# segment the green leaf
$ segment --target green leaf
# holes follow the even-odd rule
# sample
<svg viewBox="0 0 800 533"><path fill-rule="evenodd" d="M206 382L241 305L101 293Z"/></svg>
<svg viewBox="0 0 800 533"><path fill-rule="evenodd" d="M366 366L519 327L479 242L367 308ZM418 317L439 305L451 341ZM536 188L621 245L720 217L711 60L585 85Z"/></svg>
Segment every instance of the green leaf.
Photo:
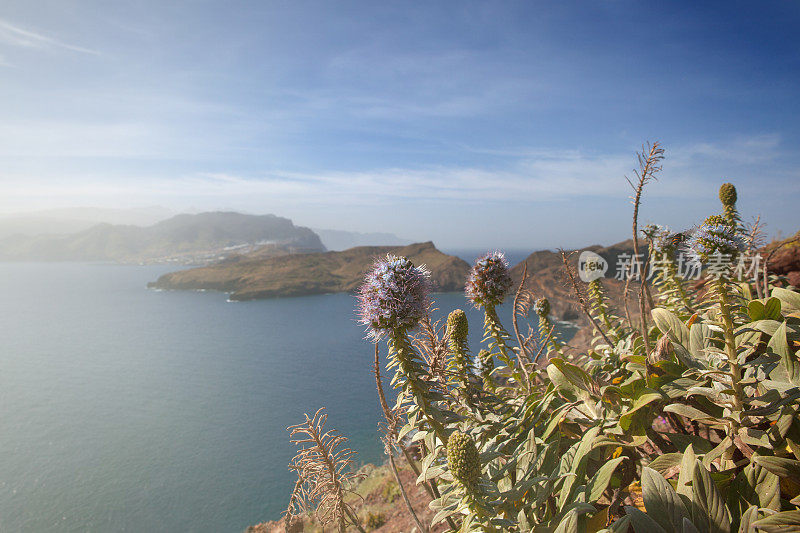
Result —
<svg viewBox="0 0 800 533"><path fill-rule="evenodd" d="M784 458L769 456L755 456L751 459L758 465L780 477L791 478L797 482L800 482L800 461Z"/></svg>
<svg viewBox="0 0 800 533"><path fill-rule="evenodd" d="M588 501L593 502L598 500L606 489L616 468L626 458L622 456L605 463L594 475L587 486Z"/></svg>
<svg viewBox="0 0 800 533"><path fill-rule="evenodd" d="M745 504L767 509L780 510L780 492L778 476L754 462L746 466L737 477L729 494L737 497Z"/></svg>
<svg viewBox="0 0 800 533"><path fill-rule="evenodd" d="M800 511L788 511L774 514L758 520L753 523L757 532L772 533L790 533L800 531Z"/></svg>
<svg viewBox="0 0 800 533"><path fill-rule="evenodd" d="M796 386L800 386L800 362L789 347L786 332L786 324L784 321L770 340L768 345L775 353L781 357L781 363L786 371L790 382Z"/></svg>
<svg viewBox="0 0 800 533"><path fill-rule="evenodd" d="M683 518L682 523L682 533L699 533L697 527L687 518Z"/></svg>
<svg viewBox="0 0 800 533"><path fill-rule="evenodd" d="M782 305L782 310L785 312L790 312L800 310L800 294L790 290L775 287L772 291L771 296L780 300Z"/></svg>
<svg viewBox="0 0 800 533"><path fill-rule="evenodd" d="M609 529L610 533L627 533L629 529L630 521L630 516L625 515L618 520L612 523Z"/></svg>
<svg viewBox="0 0 800 533"><path fill-rule="evenodd" d="M579 515L577 511L573 509L569 512L566 515L561 521L556 528L553 533L579 533Z"/></svg>
<svg viewBox="0 0 800 533"><path fill-rule="evenodd" d="M641 483L644 502L648 514L667 530L682 530L683 518L688 518L688 513L682 501L671 485L657 471L645 466L642 471Z"/></svg>
<svg viewBox="0 0 800 533"><path fill-rule="evenodd" d="M696 461L696 455L692 446L690 444L684 451L681 463L678 484L676 490L678 494L691 498L692 494L691 482Z"/></svg>
<svg viewBox="0 0 800 533"><path fill-rule="evenodd" d="M665 398L665 395L659 392L646 392L638 397L630 409L620 416L619 423L623 430L629 430L633 416L634 413L652 402L659 401Z"/></svg>
<svg viewBox="0 0 800 533"><path fill-rule="evenodd" d="M668 335L672 341L678 343L687 349L690 345L690 339L689 330L679 318L671 312L663 308L656 308L651 311L651 315L656 325L661 332Z"/></svg>
<svg viewBox="0 0 800 533"><path fill-rule="evenodd" d="M550 380L559 392L569 401L574 401L579 397L580 389L570 382L566 375L562 372L554 365L552 364L547 366L547 373Z"/></svg>
<svg viewBox="0 0 800 533"><path fill-rule="evenodd" d="M689 350L694 357L700 359L706 359L707 357L706 349L712 346L711 337L712 339L712 331L708 325L701 323L696 323L691 326L690 333L690 341Z"/></svg>
<svg viewBox="0 0 800 533"><path fill-rule="evenodd" d="M680 465L683 455L681 452L670 452L656 457L648 466L652 469L657 471L663 475L666 472L672 468Z"/></svg>
<svg viewBox="0 0 800 533"><path fill-rule="evenodd" d="M770 297L767 301L765 305L765 313L766 319L769 319L779 321L783 320L781 313L781 302L778 298Z"/></svg>
<svg viewBox="0 0 800 533"><path fill-rule="evenodd" d="M747 311L749 316L752 321L766 319L765 306L761 301L757 300L753 300L748 303L748 307Z"/></svg>
<svg viewBox="0 0 800 533"><path fill-rule="evenodd" d="M721 496L708 471L707 471L698 460L695 464L692 480L693 494L693 502L701 508L707 516L708 524L709 533L726 533L730 531L730 517L724 501Z"/></svg>
<svg viewBox="0 0 800 533"><path fill-rule="evenodd" d="M752 505L747 509L743 512L740 520L739 533L750 533L755 530L753 524L758 518L758 506Z"/></svg>
<svg viewBox="0 0 800 533"><path fill-rule="evenodd" d="M646 514L637 508L632 506L625 506L626 516L629 516L635 533L668 533L661 525Z"/></svg>
<svg viewBox="0 0 800 533"><path fill-rule="evenodd" d="M556 366L556 367L572 385L586 391L590 391L591 378L583 369L574 364L565 361L559 358L553 358L549 362Z"/></svg>
<svg viewBox="0 0 800 533"><path fill-rule="evenodd" d="M519 511L517 517L517 521L519 525L521 532L526 532L530 531L531 527L527 517L525 509Z"/></svg>
<svg viewBox="0 0 800 533"><path fill-rule="evenodd" d="M697 435L686 434L686 435L675 433L669 435L669 439L680 449L684 449L690 445L691 445L700 453L706 453L715 447L710 441Z"/></svg>
<svg viewBox="0 0 800 533"><path fill-rule="evenodd" d="M715 424L719 422L716 417L703 412L696 408L685 404L675 403L666 406L663 411L674 413L696 421L711 424Z"/></svg>
<svg viewBox="0 0 800 533"><path fill-rule="evenodd" d="M578 484L583 484L587 454L591 451L593 442L600 431L600 426L594 426L585 433L576 449L570 464L569 474L575 474L567 476L558 498L558 507L561 511L567 503L573 501L572 494L572 489L578 479L582 482Z"/></svg>

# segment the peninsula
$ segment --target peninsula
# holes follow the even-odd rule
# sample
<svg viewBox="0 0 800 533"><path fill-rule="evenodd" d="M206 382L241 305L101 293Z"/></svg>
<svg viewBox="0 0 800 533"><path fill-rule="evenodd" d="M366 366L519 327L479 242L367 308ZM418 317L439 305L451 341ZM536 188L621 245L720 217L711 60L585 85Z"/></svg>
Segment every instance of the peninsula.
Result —
<svg viewBox="0 0 800 533"><path fill-rule="evenodd" d="M398 247L388 246L366 246L353 248L339 252L304 253L273 257L260 257L258 253L234 256L225 261L213 265L169 273L147 285L152 288L179 290L217 290L231 293L231 300L246 300L355 291L362 282L363 276L375 259L390 253L407 257L418 265L425 265L430 272L435 291L461 291L470 266L460 258L442 253L430 241Z"/></svg>

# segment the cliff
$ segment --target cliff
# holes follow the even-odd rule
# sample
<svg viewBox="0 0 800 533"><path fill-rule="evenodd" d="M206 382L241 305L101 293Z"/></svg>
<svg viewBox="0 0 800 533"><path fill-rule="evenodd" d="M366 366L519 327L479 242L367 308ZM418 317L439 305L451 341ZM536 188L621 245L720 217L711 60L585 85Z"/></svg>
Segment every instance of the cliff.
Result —
<svg viewBox="0 0 800 533"><path fill-rule="evenodd" d="M355 291L362 282L363 276L375 259L389 253L405 256L418 265L423 264L430 270L435 291L461 291L470 266L459 258L441 253L430 241L401 247L358 247L340 252L308 253L264 258L253 255L242 255L214 265L166 274L147 286L152 288L186 290L206 289L230 292L232 300L247 300L287 296L295 296Z"/></svg>
<svg viewBox="0 0 800 533"><path fill-rule="evenodd" d="M527 264L528 279L527 286L538 297L546 297L550 302L552 315L559 320L578 322L584 324L589 322L581 312L573 296L573 290L565 276L560 252L544 251L536 251L511 269L514 287L518 286L522 277L524 265ZM625 282L615 279L618 258L622 253L633 254L633 244L630 239L607 247L596 245L583 248L569 257L571 265L576 266L580 251L587 250L592 251L603 257L608 263L608 269L603 284L611 301L618 307L617 314L624 317L623 298ZM637 284L632 283L628 301L629 312L635 313ZM646 250L646 244L640 243L641 249Z"/></svg>

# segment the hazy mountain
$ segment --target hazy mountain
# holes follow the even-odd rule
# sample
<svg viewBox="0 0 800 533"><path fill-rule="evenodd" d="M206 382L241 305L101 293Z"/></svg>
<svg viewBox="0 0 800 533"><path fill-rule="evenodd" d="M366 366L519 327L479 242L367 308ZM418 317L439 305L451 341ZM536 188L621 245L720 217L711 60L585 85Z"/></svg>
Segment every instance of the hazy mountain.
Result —
<svg viewBox="0 0 800 533"><path fill-rule="evenodd" d="M122 209L86 207L54 209L31 212L0 215L0 239L14 235L62 235L81 232L101 223L121 225L149 226L175 215L174 211L162 207L155 206L149 207Z"/></svg>
<svg viewBox="0 0 800 533"><path fill-rule="evenodd" d="M409 240L403 239L391 233L382 233L378 232L366 233L313 228L314 231L319 235L323 243L328 250L339 251L360 246L403 246L411 243Z"/></svg>
<svg viewBox="0 0 800 533"><path fill-rule="evenodd" d="M221 259L233 253L252 250L264 246L289 252L306 251L321 251L325 249L317 235L308 228L295 226L291 220L273 215L247 215L231 212L211 212L191 215L187 214L179 215L146 227L126 225L98 224L79 232L67 235L16 235L0 239L0 260L34 260L148 262L156 261L205 262Z"/></svg>

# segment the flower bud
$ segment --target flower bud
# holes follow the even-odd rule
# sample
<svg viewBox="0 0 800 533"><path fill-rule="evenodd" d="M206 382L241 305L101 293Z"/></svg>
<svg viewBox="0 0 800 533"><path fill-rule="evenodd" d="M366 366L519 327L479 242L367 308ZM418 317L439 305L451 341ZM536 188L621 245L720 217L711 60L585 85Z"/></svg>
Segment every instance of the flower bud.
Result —
<svg viewBox="0 0 800 533"><path fill-rule="evenodd" d="M536 300L533 307L535 312L539 317L546 318L550 313L550 306L549 302L547 298L543 297Z"/></svg>
<svg viewBox="0 0 800 533"><path fill-rule="evenodd" d="M480 460L478 451L474 442L469 436L459 432L453 432L448 439L447 448L447 461L448 467L453 477L467 487L472 487L477 481L480 476L481 470Z"/></svg>
<svg viewBox="0 0 800 533"><path fill-rule="evenodd" d="M735 205L737 200L737 192L736 188L733 184L729 183L724 183L719 190L719 198L723 205L724 206L729 207Z"/></svg>
<svg viewBox="0 0 800 533"><path fill-rule="evenodd" d="M446 331L449 338L457 343L462 344L467 341L468 331L468 321L465 312L460 309L456 309L449 314L447 321Z"/></svg>

